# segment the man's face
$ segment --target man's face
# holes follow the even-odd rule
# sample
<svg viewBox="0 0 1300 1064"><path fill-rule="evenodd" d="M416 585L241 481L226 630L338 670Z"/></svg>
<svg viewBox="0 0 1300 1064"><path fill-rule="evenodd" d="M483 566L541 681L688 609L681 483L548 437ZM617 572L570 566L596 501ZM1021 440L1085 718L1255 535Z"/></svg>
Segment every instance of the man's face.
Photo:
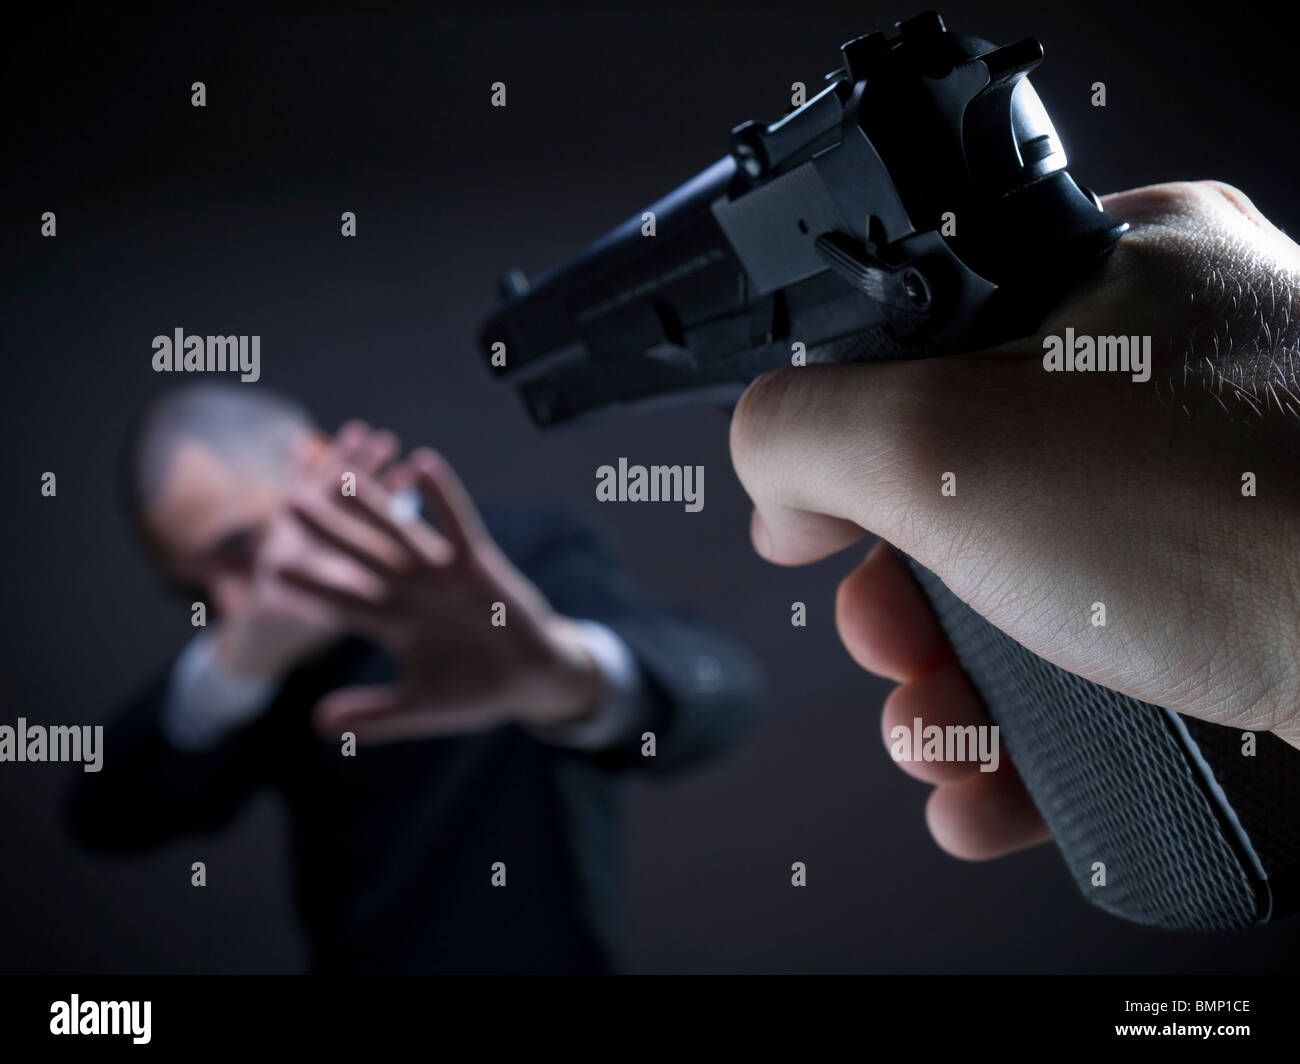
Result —
<svg viewBox="0 0 1300 1064"><path fill-rule="evenodd" d="M166 579L181 587L193 589L216 615L228 617L240 613L248 600L256 554L272 523L286 503L287 487L270 476L257 477L235 470L211 450L197 441L183 441L175 452L160 491L145 512L144 521Z"/></svg>

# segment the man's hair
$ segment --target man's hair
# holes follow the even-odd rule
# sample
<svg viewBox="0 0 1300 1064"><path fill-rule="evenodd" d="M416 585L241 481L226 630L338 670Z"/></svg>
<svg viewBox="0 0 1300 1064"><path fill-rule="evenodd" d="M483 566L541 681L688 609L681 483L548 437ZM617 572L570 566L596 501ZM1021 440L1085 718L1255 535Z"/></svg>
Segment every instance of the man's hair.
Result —
<svg viewBox="0 0 1300 1064"><path fill-rule="evenodd" d="M199 443L237 472L273 480L285 476L290 468L294 440L313 427L315 423L305 408L285 395L259 387L255 391L245 384L199 381L163 392L145 404L132 422L122 454L121 489L127 516L137 531L143 531L143 514L161 491L178 448L186 442Z"/></svg>

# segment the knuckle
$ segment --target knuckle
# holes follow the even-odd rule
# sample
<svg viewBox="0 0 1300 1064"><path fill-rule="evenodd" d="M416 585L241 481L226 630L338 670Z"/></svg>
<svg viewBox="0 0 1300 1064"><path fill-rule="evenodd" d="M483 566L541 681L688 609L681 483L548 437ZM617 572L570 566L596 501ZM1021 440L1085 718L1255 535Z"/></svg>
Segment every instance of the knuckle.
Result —
<svg viewBox="0 0 1300 1064"><path fill-rule="evenodd" d="M1242 194L1221 182L1207 180L1203 181L1177 181L1145 186L1117 194L1110 209L1134 226L1121 243L1132 244L1143 239L1143 233L1158 241L1163 233L1197 233L1213 227L1223 216L1225 207L1231 204L1238 211L1242 202L1250 203Z"/></svg>
<svg viewBox="0 0 1300 1064"><path fill-rule="evenodd" d="M1260 217L1257 208L1241 190L1227 183L1214 179L1171 182L1139 189L1135 194L1143 214L1151 220L1177 224L1179 222L1203 225L1222 218L1226 211L1253 219Z"/></svg>
<svg viewBox="0 0 1300 1064"><path fill-rule="evenodd" d="M414 578L418 573L420 568L415 558L406 551L392 553L386 560L387 568L395 580L404 581Z"/></svg>
<svg viewBox="0 0 1300 1064"><path fill-rule="evenodd" d="M311 486L301 484L294 487L288 494L288 501L291 508L300 510L309 508L315 496L315 492Z"/></svg>
<svg viewBox="0 0 1300 1064"><path fill-rule="evenodd" d="M1248 196L1238 188L1222 181L1212 179L1196 182L1204 199L1219 206L1227 205L1244 216L1253 219L1260 217L1260 213Z"/></svg>
<svg viewBox="0 0 1300 1064"><path fill-rule="evenodd" d="M1147 193L1148 200L1160 213L1179 216L1195 216L1204 214L1210 204L1211 196L1204 182L1188 181L1179 181L1156 186Z"/></svg>
<svg viewBox="0 0 1300 1064"><path fill-rule="evenodd" d="M395 581L383 581L368 597L371 607L378 612L393 613L402 605L404 592L402 584Z"/></svg>
<svg viewBox="0 0 1300 1064"><path fill-rule="evenodd" d="M412 460L415 467L424 473L436 479L450 471L450 465L440 453L429 447L422 447L412 453Z"/></svg>
<svg viewBox="0 0 1300 1064"><path fill-rule="evenodd" d="M369 429L365 422L358 419L350 419L341 426L336 436L336 441L342 445L352 445Z"/></svg>
<svg viewBox="0 0 1300 1064"><path fill-rule="evenodd" d="M747 477L763 463L763 445L770 437L781 408L794 382L795 367L785 367L761 375L750 384L737 403L732 417L729 440L733 464L742 482L747 482Z"/></svg>

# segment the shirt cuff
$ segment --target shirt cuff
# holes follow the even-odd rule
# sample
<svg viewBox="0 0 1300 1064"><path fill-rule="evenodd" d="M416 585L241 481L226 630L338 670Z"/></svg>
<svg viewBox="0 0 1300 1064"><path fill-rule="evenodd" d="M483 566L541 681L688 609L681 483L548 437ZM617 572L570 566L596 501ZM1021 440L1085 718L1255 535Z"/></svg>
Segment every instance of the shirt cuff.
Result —
<svg viewBox="0 0 1300 1064"><path fill-rule="evenodd" d="M625 642L607 626L593 621L578 620L574 623L604 682L604 698L592 714L580 720L556 725L532 725L527 728L538 739L551 744L586 751L606 749L637 737L650 718L650 705L639 662Z"/></svg>
<svg viewBox="0 0 1300 1064"><path fill-rule="evenodd" d="M214 748L228 734L257 716L269 706L279 686L279 679L241 675L222 666L216 659L217 640L214 631L204 630L195 636L179 656L172 669L161 718L161 730L170 744L179 750L196 751Z"/></svg>

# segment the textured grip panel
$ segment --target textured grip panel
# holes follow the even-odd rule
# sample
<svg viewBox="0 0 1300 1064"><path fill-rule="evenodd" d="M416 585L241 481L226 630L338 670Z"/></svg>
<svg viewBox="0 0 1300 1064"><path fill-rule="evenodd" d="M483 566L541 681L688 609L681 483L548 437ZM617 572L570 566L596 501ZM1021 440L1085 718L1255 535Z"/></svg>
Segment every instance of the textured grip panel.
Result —
<svg viewBox="0 0 1300 1064"><path fill-rule="evenodd" d="M1041 659L978 615L925 568L908 559L966 671L1000 729L1000 739L1052 833L1075 882L1087 899L1106 911L1136 922L1173 929L1215 930L1246 927L1269 917L1270 902L1262 868L1211 770L1177 715L1092 683ZM1106 886L1092 886L1093 862L1105 863Z"/></svg>

